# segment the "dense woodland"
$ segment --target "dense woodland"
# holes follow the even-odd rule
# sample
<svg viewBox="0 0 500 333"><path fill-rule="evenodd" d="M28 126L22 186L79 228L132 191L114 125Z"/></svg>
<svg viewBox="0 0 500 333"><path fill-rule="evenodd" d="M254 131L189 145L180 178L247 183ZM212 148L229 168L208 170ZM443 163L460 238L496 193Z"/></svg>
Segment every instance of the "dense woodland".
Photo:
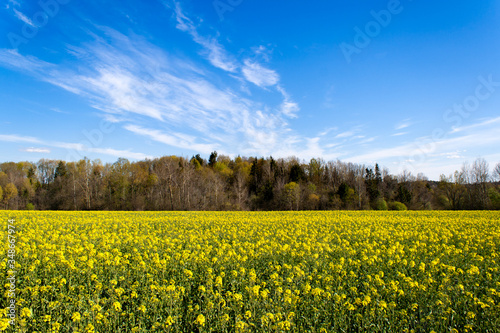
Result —
<svg viewBox="0 0 500 333"><path fill-rule="evenodd" d="M208 161L197 155L189 159L173 156L135 162L120 158L117 162L104 164L97 160L84 159L77 162L69 162L43 159L36 163L24 162L9 162L0 164L0 208L10 209L65 210L323 210L346 209L404 210L445 209L455 210L466 209L500 209L500 184L494 181L500 180L500 162L491 172L485 159L478 159L472 164L465 163L461 169L448 176L442 175L440 181L430 181L421 174L415 176L408 172L392 176L387 169L337 161L326 162L321 159L312 159L307 163L293 157L285 159L238 157L234 159L213 152Z"/></svg>

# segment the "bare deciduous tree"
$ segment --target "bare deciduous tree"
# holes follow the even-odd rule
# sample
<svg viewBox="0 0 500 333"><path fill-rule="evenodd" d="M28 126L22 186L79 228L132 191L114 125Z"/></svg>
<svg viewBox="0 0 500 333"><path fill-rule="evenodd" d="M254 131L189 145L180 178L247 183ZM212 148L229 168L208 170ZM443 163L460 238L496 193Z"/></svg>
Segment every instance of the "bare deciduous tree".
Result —
<svg viewBox="0 0 500 333"><path fill-rule="evenodd" d="M489 178L489 166L487 161L482 158L478 158L473 163L471 171L473 183L475 184L477 189L478 199L480 206L477 208L482 208L482 209L486 208L488 203L487 182Z"/></svg>
<svg viewBox="0 0 500 333"><path fill-rule="evenodd" d="M495 178L495 179L500 181L500 162L495 166L493 174Z"/></svg>

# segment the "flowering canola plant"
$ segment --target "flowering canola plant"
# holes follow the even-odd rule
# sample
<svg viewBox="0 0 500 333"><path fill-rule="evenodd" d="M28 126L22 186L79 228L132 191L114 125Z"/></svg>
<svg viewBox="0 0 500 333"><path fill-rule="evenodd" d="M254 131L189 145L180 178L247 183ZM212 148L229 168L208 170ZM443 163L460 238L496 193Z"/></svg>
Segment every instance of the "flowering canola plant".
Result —
<svg viewBox="0 0 500 333"><path fill-rule="evenodd" d="M1 267L7 277L8 264L7 219L14 219L16 224L16 319L14 327L8 323L8 281L4 279L0 330L10 332L393 332L496 332L500 326L500 212L372 212L68 212L0 211L0 221L6 221L0 236L5 240Z"/></svg>

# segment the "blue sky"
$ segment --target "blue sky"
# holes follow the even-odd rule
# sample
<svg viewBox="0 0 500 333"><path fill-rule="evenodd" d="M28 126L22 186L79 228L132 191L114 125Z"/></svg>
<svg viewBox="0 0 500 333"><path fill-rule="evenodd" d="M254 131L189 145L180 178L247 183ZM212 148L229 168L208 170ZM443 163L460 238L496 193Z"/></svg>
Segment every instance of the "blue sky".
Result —
<svg viewBox="0 0 500 333"><path fill-rule="evenodd" d="M208 1L146 1L6 0L0 10L0 161L36 161L42 158L74 160L86 157L112 163L121 156L133 160L174 154L189 157L198 152L206 158L212 150L228 155L288 157L294 155L307 161L312 157L373 165L377 162L396 174L406 169L415 173L422 172L432 179L460 168L463 163L483 156L493 167L500 159L500 2L398 0L362 2L336 1L325 2L224 0Z"/></svg>

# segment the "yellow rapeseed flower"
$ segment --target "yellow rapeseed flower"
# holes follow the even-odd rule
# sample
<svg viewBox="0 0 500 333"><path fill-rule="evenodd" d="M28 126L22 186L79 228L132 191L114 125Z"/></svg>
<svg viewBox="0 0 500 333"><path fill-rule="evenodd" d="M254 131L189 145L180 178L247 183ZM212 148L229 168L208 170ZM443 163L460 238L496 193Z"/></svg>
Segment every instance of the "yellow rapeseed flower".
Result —
<svg viewBox="0 0 500 333"><path fill-rule="evenodd" d="M195 322L197 325L201 326L205 326L205 322L206 320L204 315L203 314L199 314L196 319Z"/></svg>
<svg viewBox="0 0 500 333"><path fill-rule="evenodd" d="M74 312L71 318L74 322L77 322L81 320L81 314L78 312Z"/></svg>
<svg viewBox="0 0 500 333"><path fill-rule="evenodd" d="M117 301L113 303L113 308L116 310L114 311L120 312L122 311L121 304L121 303Z"/></svg>

